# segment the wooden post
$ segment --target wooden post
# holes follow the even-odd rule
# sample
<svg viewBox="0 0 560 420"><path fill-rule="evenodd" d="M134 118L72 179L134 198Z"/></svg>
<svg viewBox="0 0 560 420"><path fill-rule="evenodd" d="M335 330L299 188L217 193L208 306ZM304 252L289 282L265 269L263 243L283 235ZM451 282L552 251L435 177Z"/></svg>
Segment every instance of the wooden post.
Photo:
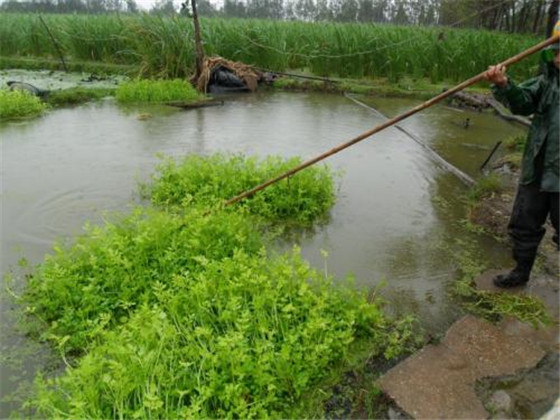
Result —
<svg viewBox="0 0 560 420"><path fill-rule="evenodd" d="M191 0L192 11L193 17L195 37L196 55L196 66L195 81L197 81L202 73L202 69L204 57L204 53L202 43L200 29L198 18L196 0Z"/></svg>

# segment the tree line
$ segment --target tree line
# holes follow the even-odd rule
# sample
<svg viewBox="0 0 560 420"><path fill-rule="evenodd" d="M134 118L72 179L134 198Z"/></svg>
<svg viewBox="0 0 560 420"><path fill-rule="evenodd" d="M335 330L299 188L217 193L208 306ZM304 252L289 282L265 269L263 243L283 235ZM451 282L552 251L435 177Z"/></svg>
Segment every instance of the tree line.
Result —
<svg viewBox="0 0 560 420"><path fill-rule="evenodd" d="M223 5L217 6L209 0L197 0L198 13L202 16L210 16L312 21L359 22L389 23L407 25L441 25L522 33L549 34L554 23L557 19L559 0L224 0ZM105 13L138 13L142 11L135 0L4 0L0 5L0 11L9 12L76 13L100 14ZM168 15L183 14L190 15L189 0L179 6L171 0L157 0L148 13Z"/></svg>

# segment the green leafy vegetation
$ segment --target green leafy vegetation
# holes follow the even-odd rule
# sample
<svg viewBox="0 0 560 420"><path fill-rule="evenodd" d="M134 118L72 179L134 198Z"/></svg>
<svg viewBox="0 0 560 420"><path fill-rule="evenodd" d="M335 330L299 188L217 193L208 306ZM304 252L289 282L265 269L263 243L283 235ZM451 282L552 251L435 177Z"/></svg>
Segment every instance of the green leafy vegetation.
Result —
<svg viewBox="0 0 560 420"><path fill-rule="evenodd" d="M495 322L507 316L511 316L536 327L544 325L552 325L553 321L544 304L540 299L524 294L502 293L478 290L474 283L474 279L486 269L479 263L472 250L472 244L456 239L456 245L461 251L453 255L457 259L460 277L453 285L452 291L464 308L476 315Z"/></svg>
<svg viewBox="0 0 560 420"><path fill-rule="evenodd" d="M526 144L526 135L519 135L510 137L504 141L504 145L509 152L504 156L503 156L497 164L500 165L506 163L511 169L518 169L521 167L522 157Z"/></svg>
<svg viewBox="0 0 560 420"><path fill-rule="evenodd" d="M524 133L523 135L513 136L508 138L504 141L504 145L505 145L507 149L513 152L523 153L523 152L525 148L527 136Z"/></svg>
<svg viewBox="0 0 560 420"><path fill-rule="evenodd" d="M0 90L0 119L14 119L32 117L42 114L47 108L47 107L38 97L34 96L27 92L16 90L14 91Z"/></svg>
<svg viewBox="0 0 560 420"><path fill-rule="evenodd" d="M203 157L191 155L178 162L171 159L164 160L158 167L152 184L143 188L145 195L149 196L155 205L163 207L180 207L194 203L213 203L217 205L286 171L301 163L299 158L284 160L278 157L270 157L263 161L239 156L216 155L209 157ZM258 193L236 204L251 213L270 221L292 222L301 225L309 225L314 221L326 217L335 200L332 174L328 167L316 165L302 171L287 179L274 184Z"/></svg>
<svg viewBox="0 0 560 420"><path fill-rule="evenodd" d="M282 207L283 199L307 215L299 221L308 225L333 204L332 179L327 169L319 169L311 176L290 180L291 185L249 205L207 210L228 195L246 182L252 182L295 163L272 158L263 162L237 157L228 159L221 155L209 158L187 158L182 162L164 161L152 186L144 186L144 194L151 194L157 208L138 209L99 226L87 225L84 234L70 245L55 244L53 250L27 279L27 286L19 301L27 313L26 330L51 343L69 368L55 377L38 375L33 396L26 405L40 418L301 418L320 414L327 391L321 391L345 371L369 360L391 358L410 350L413 329L409 318L397 322L384 315L380 301L354 289L349 283L334 280L325 272L313 269L301 258L298 248L281 256L267 251L266 223L293 219L292 212L273 213L271 202ZM319 183L329 199L315 191Z"/></svg>
<svg viewBox="0 0 560 420"><path fill-rule="evenodd" d="M263 252L251 255L239 250L231 257L219 261L206 259L199 270L175 275L170 281L152 282L153 303L141 305L126 321L114 329L103 331L78 365L53 383L57 388L53 389L39 381L38 407L44 416L62 418L282 418L299 417L297 407L302 394L327 375L327 369L336 361L346 356L348 345L361 335L372 336L379 349L383 347L386 322L378 307L367 303L365 298L345 288L336 288L304 263L297 254L269 258Z"/></svg>
<svg viewBox="0 0 560 420"><path fill-rule="evenodd" d="M490 196L494 194L502 192L504 188L503 182L497 173L492 173L488 176L480 179L475 186L474 186L467 192L466 198L468 203L476 203L482 199Z"/></svg>
<svg viewBox="0 0 560 420"><path fill-rule="evenodd" d="M405 76L430 79L432 83L448 80L457 81L466 79L485 70L487 66L504 60L537 43L541 39L525 35L476 30L382 24L319 23L211 18L202 20L202 35L207 53L277 71L289 69L310 69L315 75L358 78L367 77L384 77L395 83ZM135 65L142 75L173 78L184 77L193 73L195 58L192 23L183 17L87 15L45 15L45 21L67 56L75 60ZM56 52L39 19L33 14L1 13L0 18L0 56L13 56L56 57ZM534 56L511 68L512 75L519 79L526 79L537 71L538 57Z"/></svg>
<svg viewBox="0 0 560 420"><path fill-rule="evenodd" d="M187 102L194 102L204 99L188 82L177 79L175 80L137 80L123 83L117 88L115 96L118 101L124 103L138 103L143 102L152 103L178 101Z"/></svg>
<svg viewBox="0 0 560 420"><path fill-rule="evenodd" d="M39 314L42 322L36 326L44 338L55 337L68 337L64 345L64 351L84 351L89 341L102 329L117 322L143 303L153 303L153 286L158 282L165 284L171 282L173 276L181 273L197 271L201 259L220 259L232 256L235 250L258 251L263 245L252 224L239 215L227 213L204 217L195 211L187 215L179 216L160 212L139 210L115 224L108 223L102 228L98 226L85 226L86 234L78 239L72 247L66 248L59 244L55 244L53 251L38 268L29 282L24 300L27 312Z"/></svg>

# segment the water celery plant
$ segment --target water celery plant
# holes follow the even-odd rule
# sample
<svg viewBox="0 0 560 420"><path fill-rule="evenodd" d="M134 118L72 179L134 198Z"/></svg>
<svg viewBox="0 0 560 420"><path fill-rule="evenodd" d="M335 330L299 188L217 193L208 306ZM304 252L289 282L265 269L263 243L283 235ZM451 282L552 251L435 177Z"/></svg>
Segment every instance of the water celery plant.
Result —
<svg viewBox="0 0 560 420"><path fill-rule="evenodd" d="M289 255L270 257L263 252L251 254L239 250L230 258L219 261L203 260L204 269L193 273L176 274L168 283L152 283L153 303L140 305L125 322L103 332L78 365L56 380L38 380L37 408L42 416L64 418L287 418L302 416L297 411L303 395L326 376L334 363L346 357L350 344L360 336L371 337L373 348L382 352L389 324L377 305L368 304L363 295L342 287L337 288L302 261L297 251Z"/></svg>
<svg viewBox="0 0 560 420"><path fill-rule="evenodd" d="M144 188L158 206L146 209L140 208L104 226L87 226L85 234L69 246L58 245L30 277L20 302L29 314L27 327L52 343L69 367L57 377L37 376L33 396L28 403L39 418L307 418L308 395L327 395L318 389L351 359L351 350L357 343L369 350L363 357L394 357L406 350L409 334L384 314L379 301L370 299L344 282L336 282L325 272L313 269L301 257L298 248L279 256L266 250L265 223L293 219L292 205L305 215L300 221L311 224L333 204L333 180L326 168L319 169L268 196L248 202L245 207L236 206L208 211L210 204L218 202L248 182L252 183L294 162L273 157L265 161L219 155L208 158L187 158L181 162L165 160L152 183ZM271 211L276 205L283 211Z"/></svg>
<svg viewBox="0 0 560 420"><path fill-rule="evenodd" d="M150 103L180 101L183 102L195 102L204 99L204 96L199 94L189 83L183 80L176 79L174 80L137 80L123 83L116 90L116 98L119 102L126 103L132 103L145 102Z"/></svg>
<svg viewBox="0 0 560 420"><path fill-rule="evenodd" d="M29 282L23 301L28 312L40 315L41 322L35 326L46 337L66 337L64 352L83 352L91 340L99 330L113 325L143 303L154 303L153 285L157 283L168 284L176 274L199 271L202 259L218 260L232 256L235 250L258 251L263 245L262 239L254 230L254 224L237 214L228 212L205 216L194 210L181 216L155 211L145 211L139 208L117 223L108 223L103 227L88 224L85 229L86 234L77 239L75 244L69 248L56 243L52 252L36 270Z"/></svg>
<svg viewBox="0 0 560 420"><path fill-rule="evenodd" d="M30 117L40 115L47 109L47 105L38 98L25 91L14 91L0 90L0 119L13 119Z"/></svg>
<svg viewBox="0 0 560 420"><path fill-rule="evenodd" d="M177 208L189 203L221 203L230 198L300 164L300 158L284 159L272 156L260 161L255 158L249 158L242 156L229 156L217 154L210 157L202 157L194 155L187 156L181 160L165 159L157 168L151 184L143 187L144 192L156 206L168 208ZM333 181L333 174L327 166L316 165L305 170L260 192L252 197L236 204L244 209L269 221L293 222L302 225L308 225L317 220L326 217L335 200Z"/></svg>

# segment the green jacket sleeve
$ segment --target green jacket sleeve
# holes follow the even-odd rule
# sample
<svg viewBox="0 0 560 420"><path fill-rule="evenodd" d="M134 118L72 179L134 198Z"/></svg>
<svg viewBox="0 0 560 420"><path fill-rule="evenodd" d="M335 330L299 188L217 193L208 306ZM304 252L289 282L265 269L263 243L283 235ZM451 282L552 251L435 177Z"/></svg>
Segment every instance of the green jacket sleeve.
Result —
<svg viewBox="0 0 560 420"><path fill-rule="evenodd" d="M543 87L543 79L542 75L528 80L518 85L511 81L503 88L492 84L492 90L497 100L498 100L508 107L515 114L527 116L533 114L536 110Z"/></svg>

